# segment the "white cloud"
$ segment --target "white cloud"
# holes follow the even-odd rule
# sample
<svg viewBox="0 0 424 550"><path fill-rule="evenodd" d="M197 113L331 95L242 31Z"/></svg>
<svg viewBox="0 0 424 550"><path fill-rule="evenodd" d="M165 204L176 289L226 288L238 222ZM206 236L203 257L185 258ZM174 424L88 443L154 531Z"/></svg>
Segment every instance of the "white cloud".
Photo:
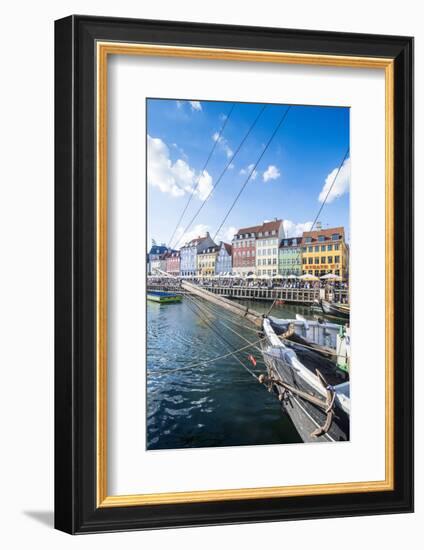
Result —
<svg viewBox="0 0 424 550"><path fill-rule="evenodd" d="M350 183L350 174L351 168L350 157L343 164L338 174L338 168L334 168L327 176L323 187L317 200L322 203L325 199L327 203L330 203L349 191ZM328 198L326 198L328 193ZM337 179L335 179L337 175Z"/></svg>
<svg viewBox="0 0 424 550"><path fill-rule="evenodd" d="M218 244L221 241L228 242L226 243L231 243L232 240L237 231L237 228L233 226L229 226L227 227L223 227L218 234L215 240Z"/></svg>
<svg viewBox="0 0 424 550"><path fill-rule="evenodd" d="M170 157L168 146L159 138L153 138L148 135L147 159L148 165L148 184L159 189L161 192L169 194L174 197L179 197L189 193L194 193L200 200L204 200L211 190L213 186L213 180L209 173L205 170L202 174L196 172L185 160L179 159L173 163Z"/></svg>
<svg viewBox="0 0 424 550"><path fill-rule="evenodd" d="M235 167L236 166L232 163L231 162L228 166L228 170L233 170Z"/></svg>
<svg viewBox="0 0 424 550"><path fill-rule="evenodd" d="M284 220L283 222L284 232L286 237L297 237L302 236L303 231L310 231L313 222L311 221L300 223L296 223L290 220Z"/></svg>
<svg viewBox="0 0 424 550"><path fill-rule="evenodd" d="M189 101L190 105L191 105L191 109L194 111L202 111L202 106L200 102L198 101Z"/></svg>
<svg viewBox="0 0 424 550"><path fill-rule="evenodd" d="M256 170L252 170L254 169L254 164L249 164L248 169L251 174L251 180L255 180L258 174Z"/></svg>
<svg viewBox="0 0 424 550"><path fill-rule="evenodd" d="M266 182L270 180L274 180L279 178L280 177L280 173L278 168L274 165L269 165L265 172L263 174L263 181Z"/></svg>
<svg viewBox="0 0 424 550"><path fill-rule="evenodd" d="M184 233L184 227L180 226L177 230L175 236L175 246L178 246L179 248L188 242L198 237L204 237L209 230L209 226L205 224L198 224Z"/></svg>
<svg viewBox="0 0 424 550"><path fill-rule="evenodd" d="M218 142L220 146L225 153L228 159L232 157L233 156L233 152L227 140L221 136L220 136L218 132L215 132L212 136L213 141Z"/></svg>
<svg viewBox="0 0 424 550"><path fill-rule="evenodd" d="M184 150L175 143L172 143L172 147L176 149L187 161L188 157Z"/></svg>
<svg viewBox="0 0 424 550"><path fill-rule="evenodd" d="M201 201L205 200L207 196L211 193L213 186L213 180L209 173L205 170L199 178L197 186L195 193Z"/></svg>
<svg viewBox="0 0 424 550"><path fill-rule="evenodd" d="M249 164L246 168L242 168L239 173L241 175L246 175L251 173L251 180L255 180L258 174L258 173L255 169L252 173L253 167L254 169L254 164Z"/></svg>

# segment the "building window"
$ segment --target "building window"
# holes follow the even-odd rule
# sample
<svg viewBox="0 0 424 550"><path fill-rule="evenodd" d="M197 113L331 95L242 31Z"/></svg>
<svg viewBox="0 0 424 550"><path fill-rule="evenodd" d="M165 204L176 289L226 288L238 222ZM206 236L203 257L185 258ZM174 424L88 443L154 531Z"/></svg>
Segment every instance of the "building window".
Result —
<svg viewBox="0 0 424 550"><path fill-rule="evenodd" d="M335 256L335 263L339 263L340 261L340 256Z"/></svg>
<svg viewBox="0 0 424 550"><path fill-rule="evenodd" d="M313 264L313 258L309 257L311 258L308 258L308 264Z"/></svg>
<svg viewBox="0 0 424 550"><path fill-rule="evenodd" d="M288 246L288 240L284 240L284 246Z"/></svg>
<svg viewBox="0 0 424 550"><path fill-rule="evenodd" d="M325 264L326 262L326 258L327 257L323 256L321 258L321 264Z"/></svg>
<svg viewBox="0 0 424 550"><path fill-rule="evenodd" d="M321 252L325 252L326 248L325 244L324 246L323 244L321 247Z"/></svg>
<svg viewBox="0 0 424 550"><path fill-rule="evenodd" d="M315 264L319 264L319 258L315 257L315 261L314 262Z"/></svg>
<svg viewBox="0 0 424 550"><path fill-rule="evenodd" d="M335 244L334 247L335 250L339 250L339 246L341 246L339 244Z"/></svg>
<svg viewBox="0 0 424 550"><path fill-rule="evenodd" d="M318 240L320 242L324 242L325 240L325 236L323 235L319 235Z"/></svg>
<svg viewBox="0 0 424 550"><path fill-rule="evenodd" d="M306 237L305 240L306 244L308 244L312 242L312 238L310 237Z"/></svg>
<svg viewBox="0 0 424 550"><path fill-rule="evenodd" d="M329 264L333 263L333 257L332 256L328 256L328 262Z"/></svg>
<svg viewBox="0 0 424 550"><path fill-rule="evenodd" d="M308 252L312 252L313 251L313 247L311 246L308 247Z"/></svg>
<svg viewBox="0 0 424 550"><path fill-rule="evenodd" d="M327 251L332 251L333 249L333 245L328 245L327 247Z"/></svg>
<svg viewBox="0 0 424 550"><path fill-rule="evenodd" d="M319 250L319 246L315 246L315 252L318 252Z"/></svg>
<svg viewBox="0 0 424 550"><path fill-rule="evenodd" d="M340 236L338 233L333 233L331 237L333 241L339 240Z"/></svg>

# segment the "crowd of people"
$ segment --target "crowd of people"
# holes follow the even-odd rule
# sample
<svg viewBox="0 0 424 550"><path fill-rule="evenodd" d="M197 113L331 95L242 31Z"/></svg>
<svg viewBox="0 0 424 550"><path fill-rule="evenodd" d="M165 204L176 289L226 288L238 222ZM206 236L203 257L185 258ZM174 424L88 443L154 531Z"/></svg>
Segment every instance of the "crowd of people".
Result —
<svg viewBox="0 0 424 550"><path fill-rule="evenodd" d="M298 289L302 290L315 289L320 289L348 291L348 281L326 280L319 279L315 280L284 278L271 278L267 279L242 277L195 277L191 277L187 279L150 276L149 281L153 284L174 287L180 285L182 280L188 280L188 282L204 287L244 288L257 289Z"/></svg>

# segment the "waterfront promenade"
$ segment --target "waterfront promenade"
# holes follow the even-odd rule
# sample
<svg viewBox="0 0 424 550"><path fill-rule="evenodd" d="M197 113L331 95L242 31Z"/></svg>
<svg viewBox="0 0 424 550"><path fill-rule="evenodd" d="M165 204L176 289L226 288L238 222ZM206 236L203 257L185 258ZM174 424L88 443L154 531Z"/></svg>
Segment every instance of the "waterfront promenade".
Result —
<svg viewBox="0 0 424 550"><path fill-rule="evenodd" d="M312 283L282 281L254 282L245 279L221 278L213 278L189 279L189 282L215 294L231 298L269 301L280 300L286 303L294 303L310 305L322 299L332 302L343 303L348 303L348 290L345 285L316 284ZM178 292L185 292L181 285L183 278L148 277L147 290L158 290Z"/></svg>

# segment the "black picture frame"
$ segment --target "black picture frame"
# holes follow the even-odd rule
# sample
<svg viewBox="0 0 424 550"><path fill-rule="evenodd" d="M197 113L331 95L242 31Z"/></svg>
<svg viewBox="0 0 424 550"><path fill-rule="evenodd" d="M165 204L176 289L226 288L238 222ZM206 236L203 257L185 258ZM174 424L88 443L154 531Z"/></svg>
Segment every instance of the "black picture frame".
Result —
<svg viewBox="0 0 424 550"><path fill-rule="evenodd" d="M82 16L73 15L55 22L55 528L72 534L125 530L256 522L413 512L413 39L409 37L356 34L300 30ZM96 162L95 45L98 40L325 54L340 56L391 57L395 62L394 141L395 267L394 316L395 320L394 371L394 490L357 493L156 505L98 508L96 502Z"/></svg>

